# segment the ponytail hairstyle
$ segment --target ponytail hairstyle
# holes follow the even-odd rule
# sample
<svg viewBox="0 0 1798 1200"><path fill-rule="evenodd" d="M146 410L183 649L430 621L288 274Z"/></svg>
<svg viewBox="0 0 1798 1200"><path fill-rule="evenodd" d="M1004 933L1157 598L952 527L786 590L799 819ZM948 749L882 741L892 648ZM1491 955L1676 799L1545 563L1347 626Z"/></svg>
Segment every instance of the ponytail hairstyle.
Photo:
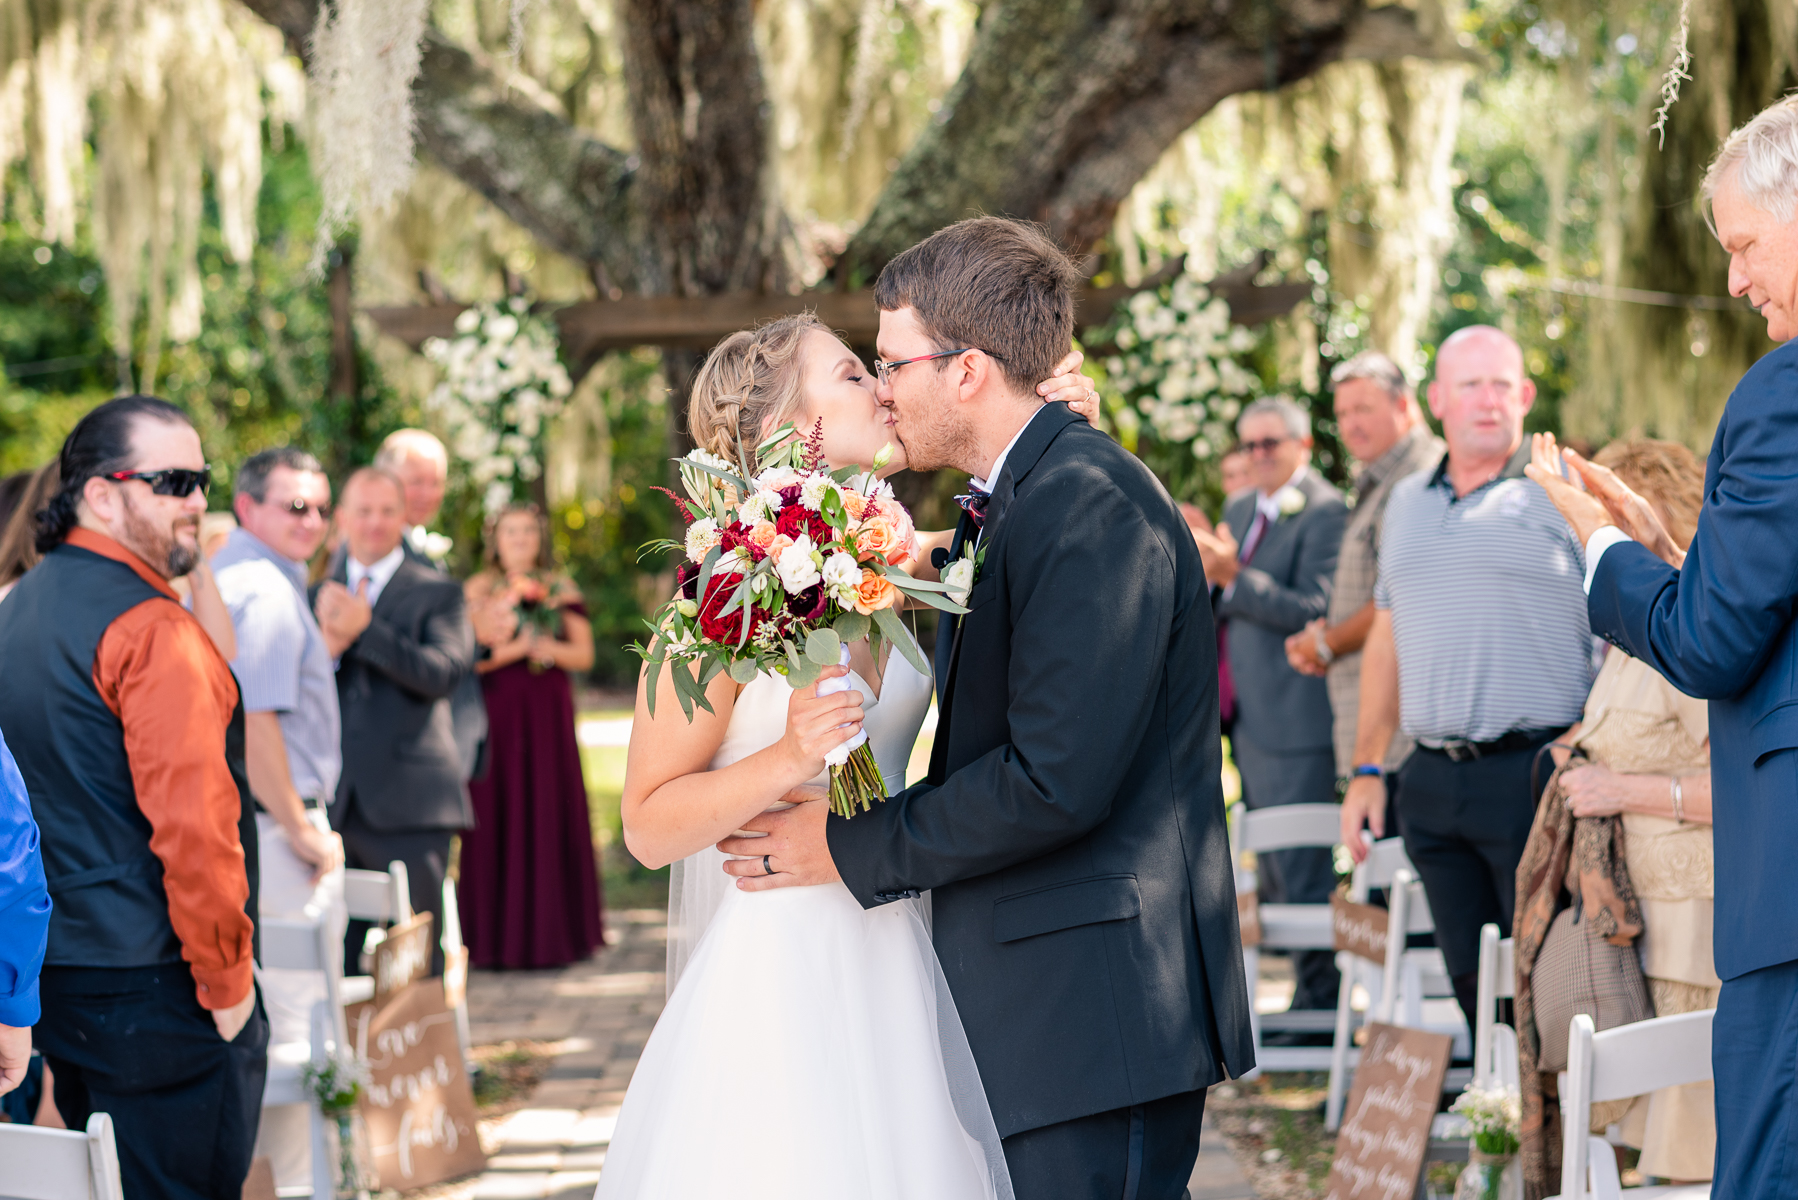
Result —
<svg viewBox="0 0 1798 1200"><path fill-rule="evenodd" d="M35 545L39 554L46 554L61 544L79 521L79 505L88 479L132 468L134 455L133 433L139 419L152 419L168 423L192 424L181 409L165 400L145 395L128 395L105 402L84 415L65 440L59 458L60 486L36 517Z"/></svg>
<svg viewBox="0 0 1798 1200"><path fill-rule="evenodd" d="M755 330L736 332L715 347L698 372L692 388L688 420L695 445L753 472L756 447L784 420L795 415L801 407L802 386L800 352L806 334L814 331L831 332L813 313L805 312L767 322Z"/></svg>

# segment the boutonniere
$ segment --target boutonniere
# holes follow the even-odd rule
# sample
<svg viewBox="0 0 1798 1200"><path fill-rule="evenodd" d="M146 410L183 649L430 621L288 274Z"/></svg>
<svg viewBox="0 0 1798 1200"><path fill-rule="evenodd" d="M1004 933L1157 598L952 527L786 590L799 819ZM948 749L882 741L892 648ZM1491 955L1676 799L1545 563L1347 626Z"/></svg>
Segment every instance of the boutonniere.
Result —
<svg viewBox="0 0 1798 1200"><path fill-rule="evenodd" d="M972 589L978 581L986 552L986 547L983 543L977 550L970 546L965 546L962 556L943 570L941 580L947 590L947 594L956 604L965 606Z"/></svg>
<svg viewBox="0 0 1798 1200"><path fill-rule="evenodd" d="M1295 487L1285 486L1276 495L1275 500L1278 511L1282 519L1296 515L1304 510L1308 501L1304 493Z"/></svg>

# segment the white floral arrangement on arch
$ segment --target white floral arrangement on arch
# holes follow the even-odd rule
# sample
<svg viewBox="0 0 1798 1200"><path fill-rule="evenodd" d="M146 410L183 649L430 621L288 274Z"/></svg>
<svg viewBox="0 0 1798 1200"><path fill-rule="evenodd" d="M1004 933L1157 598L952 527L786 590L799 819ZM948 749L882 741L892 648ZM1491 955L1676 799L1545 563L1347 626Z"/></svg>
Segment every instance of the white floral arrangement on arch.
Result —
<svg viewBox="0 0 1798 1200"><path fill-rule="evenodd" d="M528 486L543 473L543 438L550 423L560 414L573 387L559 356L559 340L553 322L531 311L526 299L516 296L502 302L474 305L457 316L453 339L429 338L422 347L427 358L443 367L443 379L426 399L426 408L446 425L450 450L480 491L485 512L491 515L513 500L528 499Z"/></svg>
<svg viewBox="0 0 1798 1200"><path fill-rule="evenodd" d="M1188 273L1157 289L1139 292L1118 308L1108 334L1117 351L1103 361L1107 376L1125 400L1120 425L1135 425L1136 451L1179 498L1195 497L1215 472L1217 461L1235 440L1234 423L1246 404L1271 393L1251 357L1263 342L1260 333L1232 324L1228 303Z"/></svg>

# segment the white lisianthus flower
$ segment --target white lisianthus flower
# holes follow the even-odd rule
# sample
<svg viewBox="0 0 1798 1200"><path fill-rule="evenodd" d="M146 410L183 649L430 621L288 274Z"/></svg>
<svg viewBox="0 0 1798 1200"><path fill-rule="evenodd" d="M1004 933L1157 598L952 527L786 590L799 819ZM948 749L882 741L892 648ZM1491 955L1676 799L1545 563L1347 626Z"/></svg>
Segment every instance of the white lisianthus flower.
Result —
<svg viewBox="0 0 1798 1200"><path fill-rule="evenodd" d="M710 518L706 518L695 521L688 526L685 539L686 552L689 560L695 563L701 563L711 548L719 543L721 537L716 521Z"/></svg>
<svg viewBox="0 0 1798 1200"><path fill-rule="evenodd" d="M772 467L758 475L752 481L758 490L773 492L789 485L800 478L799 473L788 467Z"/></svg>
<svg viewBox="0 0 1798 1200"><path fill-rule="evenodd" d="M821 570L822 556L809 536L802 535L795 542L781 551L776 561L776 570L783 588L791 595L805 590L819 583L822 578Z"/></svg>
<svg viewBox="0 0 1798 1200"><path fill-rule="evenodd" d="M689 599L681 599L675 605L676 609L681 615L690 619L697 616L699 611L699 606L696 601Z"/></svg>
<svg viewBox="0 0 1798 1200"><path fill-rule="evenodd" d="M853 555L838 551L828 557L822 571L822 578L829 597L844 605L853 603L861 577L862 568Z"/></svg>
<svg viewBox="0 0 1798 1200"><path fill-rule="evenodd" d="M947 597L959 605L965 605L974 583L975 564L972 558L964 557L948 565L942 572L941 580L947 589Z"/></svg>
<svg viewBox="0 0 1798 1200"><path fill-rule="evenodd" d="M806 477L802 484L800 498L801 505L812 512L820 511L825 495L834 490L836 485L826 475L819 474Z"/></svg>

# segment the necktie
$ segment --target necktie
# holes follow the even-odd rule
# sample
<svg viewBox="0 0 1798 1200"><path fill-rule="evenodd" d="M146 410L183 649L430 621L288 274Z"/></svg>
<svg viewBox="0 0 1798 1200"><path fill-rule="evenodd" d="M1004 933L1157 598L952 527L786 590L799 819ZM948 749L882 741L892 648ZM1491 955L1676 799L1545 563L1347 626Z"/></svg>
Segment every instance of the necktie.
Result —
<svg viewBox="0 0 1798 1200"><path fill-rule="evenodd" d="M968 515L976 529L983 527L985 513L990 497L989 492L970 483L970 493L955 496L954 500Z"/></svg>
<svg viewBox="0 0 1798 1200"><path fill-rule="evenodd" d="M1248 535L1242 543L1239 554L1239 563L1244 566L1249 565L1265 535L1269 522L1267 514L1258 507L1255 518Z"/></svg>

